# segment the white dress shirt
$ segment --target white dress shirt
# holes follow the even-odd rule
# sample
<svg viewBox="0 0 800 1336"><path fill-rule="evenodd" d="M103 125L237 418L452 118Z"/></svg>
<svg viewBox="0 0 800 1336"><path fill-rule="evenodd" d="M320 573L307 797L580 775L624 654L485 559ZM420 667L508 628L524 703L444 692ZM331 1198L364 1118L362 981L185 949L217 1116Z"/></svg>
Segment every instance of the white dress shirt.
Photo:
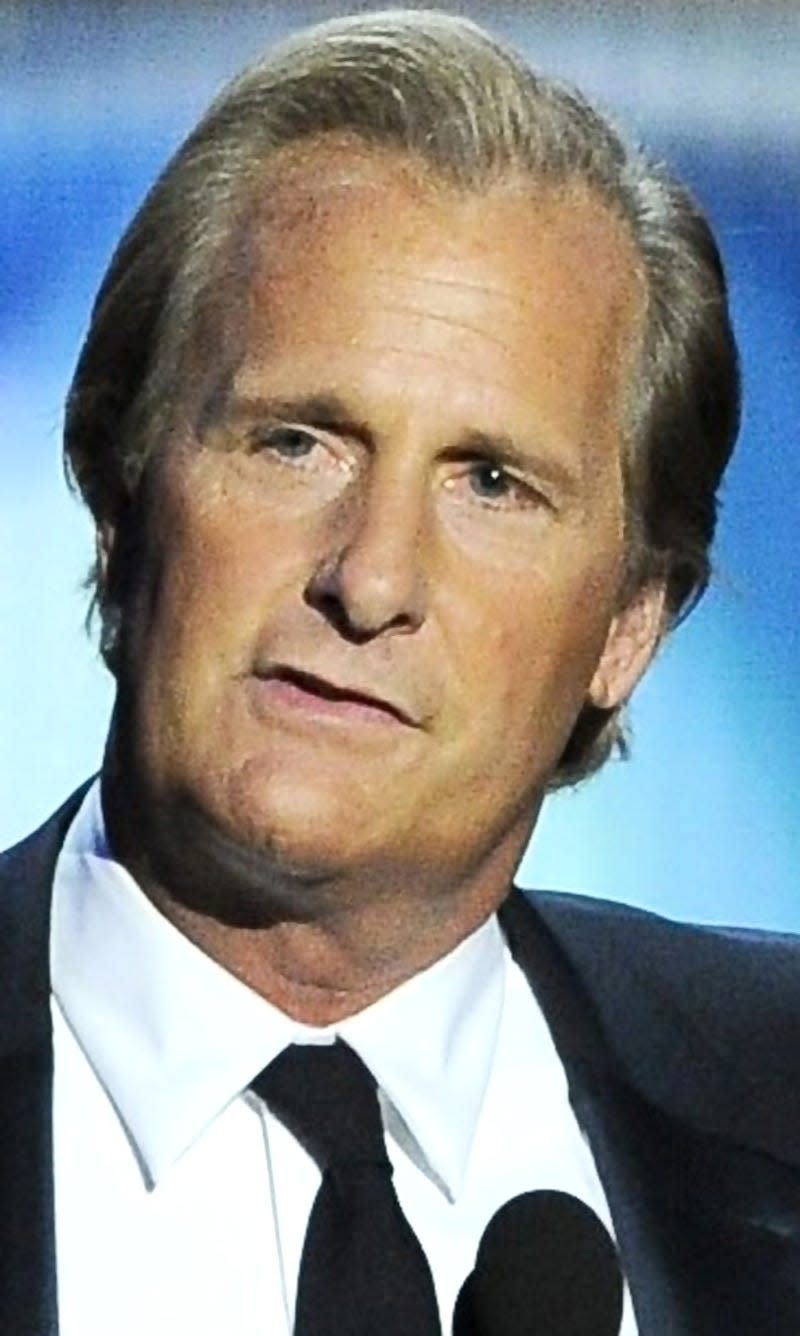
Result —
<svg viewBox="0 0 800 1336"><path fill-rule="evenodd" d="M557 1188L583 1198L611 1229L607 1204L591 1155L568 1102L565 1076L543 1017L493 918L447 956L354 1017L322 1030L294 1022L215 963L161 916L106 847L99 792L95 783L71 827L56 868L51 941L55 1067L54 1094L56 1245L61 1336L170 1336L289 1336L305 1227L320 1179L315 1163L247 1087L252 1078L289 1043L347 1040L376 1077L397 1194L431 1264L445 1333L449 1333L454 1303L488 1220L505 1201L526 1189ZM622 1336L635 1336L636 1329L626 1288Z"/></svg>

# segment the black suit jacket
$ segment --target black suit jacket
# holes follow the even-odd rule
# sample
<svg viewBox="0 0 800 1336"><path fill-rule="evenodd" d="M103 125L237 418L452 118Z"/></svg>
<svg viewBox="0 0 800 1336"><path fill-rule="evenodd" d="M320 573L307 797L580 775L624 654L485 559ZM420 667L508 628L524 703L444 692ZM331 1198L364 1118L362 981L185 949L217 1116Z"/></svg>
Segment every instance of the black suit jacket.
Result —
<svg viewBox="0 0 800 1336"><path fill-rule="evenodd" d="M513 892L499 913L510 946L544 1010L566 1069L575 1113L588 1137L608 1199L642 1336L800 1336L800 943L791 937L705 930L676 924L624 907L577 897ZM4 1336L57 1336L54 1240L51 1107L52 1067L48 958L49 912L54 863L79 794L32 837L0 858L0 1333Z"/></svg>

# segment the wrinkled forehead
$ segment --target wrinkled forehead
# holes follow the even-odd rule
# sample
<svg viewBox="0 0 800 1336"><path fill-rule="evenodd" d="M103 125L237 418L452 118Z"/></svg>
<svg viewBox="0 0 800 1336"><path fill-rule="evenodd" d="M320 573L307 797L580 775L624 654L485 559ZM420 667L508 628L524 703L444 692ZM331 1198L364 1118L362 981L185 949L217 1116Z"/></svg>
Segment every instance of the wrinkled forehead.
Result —
<svg viewBox="0 0 800 1336"><path fill-rule="evenodd" d="M529 338L547 337L553 368L572 378L576 357L585 359L586 382L624 381L640 339L645 294L639 260L624 224L581 184L542 187L528 179L506 177L481 190L467 192L442 181L421 162L402 154L357 143L320 140L292 146L274 156L231 240L201 315L187 386L201 422L218 413L243 365L264 359L280 342L313 334L321 344L360 339L366 320L382 319L386 339L392 339L390 301L427 310L442 322L442 340L448 339L448 319L521 349ZM338 296L348 292L351 324L349 328Z"/></svg>
<svg viewBox="0 0 800 1336"><path fill-rule="evenodd" d="M308 274L311 261L332 271L385 254L387 266L404 254L422 270L462 268L470 262L478 265L496 254L517 281L519 296L535 297L537 257L529 267L525 262L532 242L545 240L586 301L640 309L643 293L642 265L625 223L587 186L576 180L560 184L544 183L520 174L503 174L473 190L452 185L415 156L354 141L323 137L289 147L276 155L260 189L254 193L248 237L253 279L262 285Z"/></svg>

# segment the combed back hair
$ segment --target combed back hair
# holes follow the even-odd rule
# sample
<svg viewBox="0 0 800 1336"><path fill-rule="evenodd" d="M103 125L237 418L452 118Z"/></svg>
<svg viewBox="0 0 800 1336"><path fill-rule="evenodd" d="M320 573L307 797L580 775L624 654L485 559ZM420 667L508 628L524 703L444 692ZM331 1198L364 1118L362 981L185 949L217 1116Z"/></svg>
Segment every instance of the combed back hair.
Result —
<svg viewBox="0 0 800 1336"><path fill-rule="evenodd" d="M67 469L99 524L115 529L114 561L94 592L102 623L101 649L113 671L125 579L134 577L139 485L147 465L183 412L193 369L225 360L225 330L237 301L231 256L264 205L267 168L279 149L327 134L410 155L455 191L482 192L506 178L530 177L533 189L585 186L625 224L638 254L646 291L644 327L622 426L628 563L625 599L656 579L666 586L665 632L698 601L708 581L718 486L737 433L739 410L738 359L728 317L724 274L712 232L686 191L624 138L575 91L540 75L469 20L433 11L388 11L328 22L304 31L248 68L225 89L168 164L120 242L98 295L66 408L65 451ZM584 707L552 783L572 783L596 769L615 747L626 751L621 712Z"/></svg>

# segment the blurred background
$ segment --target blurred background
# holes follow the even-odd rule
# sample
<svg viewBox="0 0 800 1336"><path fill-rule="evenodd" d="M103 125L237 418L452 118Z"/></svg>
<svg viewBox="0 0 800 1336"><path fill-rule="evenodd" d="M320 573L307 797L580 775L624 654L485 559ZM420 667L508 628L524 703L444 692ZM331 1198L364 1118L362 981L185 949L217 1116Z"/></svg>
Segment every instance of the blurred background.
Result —
<svg viewBox="0 0 800 1336"><path fill-rule="evenodd" d="M726 258L746 378L744 432L723 495L715 584L695 614L668 646L634 701L632 760L613 764L588 785L550 799L521 873L522 883L576 889L699 920L800 929L800 632L800 73L800 6L795 2L631 3L443 4L517 44L537 67L576 82L687 180L712 218ZM0 357L2 469L0 487L0 848L26 833L100 763L112 689L84 627L86 598L80 586L92 554L91 525L65 486L59 461L62 405L97 284L117 238L159 168L224 81L273 39L306 22L341 12L334 4L236 4L22 3L0 3L0 144L4 177L0 210Z"/></svg>

